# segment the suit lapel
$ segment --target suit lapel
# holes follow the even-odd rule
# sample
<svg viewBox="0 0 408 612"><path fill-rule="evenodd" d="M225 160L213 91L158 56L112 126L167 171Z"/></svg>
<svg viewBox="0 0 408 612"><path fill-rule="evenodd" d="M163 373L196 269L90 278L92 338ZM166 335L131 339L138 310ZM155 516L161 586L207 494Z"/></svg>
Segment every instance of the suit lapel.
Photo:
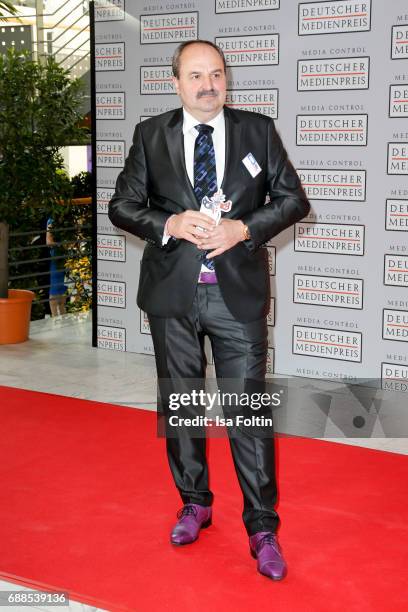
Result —
<svg viewBox="0 0 408 612"><path fill-rule="evenodd" d="M224 175L221 187L228 200L228 193L234 189L233 185L236 174L235 170L239 161L241 134L241 125L240 123L227 107L224 107L225 127L225 166Z"/></svg>
<svg viewBox="0 0 408 612"><path fill-rule="evenodd" d="M183 124L183 113L181 108L176 110L174 115L165 128L165 133L166 141L172 164L177 178L181 185L180 192L180 198L182 198L186 209L200 209L193 189L188 176L185 164L184 144L184 140L182 128Z"/></svg>

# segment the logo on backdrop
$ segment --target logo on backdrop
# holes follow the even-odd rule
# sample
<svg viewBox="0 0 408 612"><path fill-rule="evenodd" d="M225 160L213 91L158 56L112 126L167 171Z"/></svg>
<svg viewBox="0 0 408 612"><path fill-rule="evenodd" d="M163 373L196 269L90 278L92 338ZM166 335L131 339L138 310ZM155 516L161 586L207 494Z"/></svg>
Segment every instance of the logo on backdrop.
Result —
<svg viewBox="0 0 408 612"><path fill-rule="evenodd" d="M274 364L275 358L275 349L272 347L268 347L267 352L266 370L266 374L273 374L275 370Z"/></svg>
<svg viewBox="0 0 408 612"><path fill-rule="evenodd" d="M268 259L269 275L271 276L275 276L276 274L276 247L274 246L267 246L268 255Z"/></svg>
<svg viewBox="0 0 408 612"><path fill-rule="evenodd" d="M296 169L308 198L312 200L327 200L364 202L366 198L366 170L341 170L319 169Z"/></svg>
<svg viewBox="0 0 408 612"><path fill-rule="evenodd" d="M365 2L353 0L333 0L322 2L322 1L302 3L299 4L298 15L298 35L333 34L353 32L369 31L371 26L371 1Z"/></svg>
<svg viewBox="0 0 408 612"><path fill-rule="evenodd" d="M303 355L322 358L361 363L362 333L342 330L334 330L332 329L293 325L293 345L292 350L293 354Z"/></svg>
<svg viewBox="0 0 408 612"><path fill-rule="evenodd" d="M386 390L399 391L408 391L408 366L392 363L383 362L381 365L381 372L382 388Z"/></svg>
<svg viewBox="0 0 408 612"><path fill-rule="evenodd" d="M400 85L390 85L389 100L389 118L408 118L408 84L402 84Z"/></svg>
<svg viewBox="0 0 408 612"><path fill-rule="evenodd" d="M119 351L126 351L126 329L123 327L117 327L102 325L97 325L97 344L98 348L101 348Z"/></svg>
<svg viewBox="0 0 408 612"><path fill-rule="evenodd" d="M396 25L392 26L391 47L391 60L404 59L408 59L408 24L404 25Z"/></svg>
<svg viewBox="0 0 408 612"><path fill-rule="evenodd" d="M144 311L140 310L140 333L143 334L150 335L151 333L149 321L147 315Z"/></svg>
<svg viewBox="0 0 408 612"><path fill-rule="evenodd" d="M303 222L295 224L294 251L317 253L331 253L341 255L351 255L364 256L364 245L365 227L362 225L344 224L314 223Z"/></svg>
<svg viewBox="0 0 408 612"><path fill-rule="evenodd" d="M321 60L298 60L298 91L315 91L338 90L360 90L369 88L369 67L370 59L367 55L366 57L356 57L340 58Z"/></svg>
<svg viewBox="0 0 408 612"><path fill-rule="evenodd" d="M172 80L172 70L171 66L140 66L140 95L149 95L176 94L176 93Z"/></svg>
<svg viewBox="0 0 408 612"><path fill-rule="evenodd" d="M367 130L368 114L345 114L343 115L297 115L296 144L306 146L367 146Z"/></svg>
<svg viewBox="0 0 408 612"><path fill-rule="evenodd" d="M388 143L387 162L387 174L391 174L408 175L408 143L390 142L392 143Z"/></svg>
<svg viewBox="0 0 408 612"><path fill-rule="evenodd" d="M226 60L227 65L231 67L238 66L260 66L275 65L279 64L279 34L267 34L263 35L234 36L222 37L216 37L215 42L223 50Z"/></svg>
<svg viewBox="0 0 408 612"><path fill-rule="evenodd" d="M140 44L180 43L184 41L196 40L198 37L198 12L182 12L180 13L157 14L143 15L140 16Z"/></svg>
<svg viewBox="0 0 408 612"><path fill-rule="evenodd" d="M112 281L104 279L97 279L97 304L101 306L106 306L116 308L126 308L126 282L116 281Z"/></svg>
<svg viewBox="0 0 408 612"><path fill-rule="evenodd" d="M275 298L271 296L270 301L270 308L269 312L267 316L267 325L271 327L275 327L275 309L276 305Z"/></svg>
<svg viewBox="0 0 408 612"><path fill-rule="evenodd" d="M300 274L294 274L294 288L293 303L309 304L350 309L363 309L363 280L350 278L323 276Z"/></svg>
<svg viewBox="0 0 408 612"><path fill-rule="evenodd" d="M110 200L113 196L115 190L113 188L97 187L97 214L108 214L108 205Z"/></svg>
<svg viewBox="0 0 408 612"><path fill-rule="evenodd" d="M122 262L126 262L126 235L121 235L101 234L97 233L97 257L101 260Z"/></svg>
<svg viewBox="0 0 408 612"><path fill-rule="evenodd" d="M95 0L95 22L113 21L124 20L125 18L125 0Z"/></svg>
<svg viewBox="0 0 408 612"><path fill-rule="evenodd" d="M400 199L386 199L386 214L385 229L389 231L408 231L408 200Z"/></svg>
<svg viewBox="0 0 408 612"><path fill-rule="evenodd" d="M102 71L121 71L125 70L125 42L118 42L109 44L105 43L95 43L95 69L97 72Z"/></svg>
<svg viewBox="0 0 408 612"><path fill-rule="evenodd" d="M251 12L280 9L280 0L216 0L215 5L215 13L230 13Z"/></svg>
<svg viewBox="0 0 408 612"><path fill-rule="evenodd" d="M96 145L97 163L97 167L110 168L123 168L125 159L125 141L113 141L97 140Z"/></svg>
<svg viewBox="0 0 408 612"><path fill-rule="evenodd" d="M96 118L99 120L121 120L125 119L125 92L96 92Z"/></svg>
<svg viewBox="0 0 408 612"><path fill-rule="evenodd" d="M390 340L408 342L408 311L388 309L383 309L383 339Z"/></svg>
<svg viewBox="0 0 408 612"><path fill-rule="evenodd" d="M408 255L401 255L385 254L384 259L384 284L394 286L408 287Z"/></svg>
<svg viewBox="0 0 408 612"><path fill-rule="evenodd" d="M263 114L274 119L278 119L278 89L237 90L227 90L226 97L226 105L232 108L254 112Z"/></svg>

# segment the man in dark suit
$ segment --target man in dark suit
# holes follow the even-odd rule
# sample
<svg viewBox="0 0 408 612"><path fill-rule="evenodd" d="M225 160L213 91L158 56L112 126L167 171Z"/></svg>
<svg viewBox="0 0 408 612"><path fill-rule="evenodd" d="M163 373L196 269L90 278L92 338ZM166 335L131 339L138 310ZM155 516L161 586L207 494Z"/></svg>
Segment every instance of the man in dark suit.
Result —
<svg viewBox="0 0 408 612"><path fill-rule="evenodd" d="M169 393L190 380L202 380L205 375L204 335L210 338L218 381L234 379L241 391L247 389L247 381L264 382L266 372L267 334L266 317L271 303L266 241L308 214L309 204L271 119L263 115L230 109L224 106L226 93L226 66L222 51L209 41L193 41L179 45L173 59L174 85L184 107L149 119L136 126L133 143L109 206L109 217L114 225L147 241L141 264L137 305L147 313L151 329L159 381L167 381L161 387L162 405L167 427L167 453L174 480L184 504L171 535L172 544L189 544L198 538L200 529L211 524L213 496L209 488L204 428L170 427ZM251 553L258 559L258 571L278 581L286 574L286 565L276 535L279 518L274 508L277 498L273 436L232 427L237 435L229 435L235 467L244 499L243 520L249 536ZM196 409L199 415L205 410L202 406ZM271 200L265 203L267 193Z"/></svg>

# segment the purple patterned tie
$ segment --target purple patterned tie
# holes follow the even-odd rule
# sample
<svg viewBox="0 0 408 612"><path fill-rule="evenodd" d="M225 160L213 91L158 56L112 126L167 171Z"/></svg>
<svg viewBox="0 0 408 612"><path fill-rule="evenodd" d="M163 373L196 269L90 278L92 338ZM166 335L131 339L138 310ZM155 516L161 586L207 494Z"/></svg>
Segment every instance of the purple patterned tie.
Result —
<svg viewBox="0 0 408 612"><path fill-rule="evenodd" d="M205 124L199 124L194 127L199 133L195 141L194 158L194 190L197 200L200 205L204 196L211 198L217 190L216 162L213 142L212 137L213 127ZM214 264L212 260L205 258L203 262L207 269L214 270Z"/></svg>

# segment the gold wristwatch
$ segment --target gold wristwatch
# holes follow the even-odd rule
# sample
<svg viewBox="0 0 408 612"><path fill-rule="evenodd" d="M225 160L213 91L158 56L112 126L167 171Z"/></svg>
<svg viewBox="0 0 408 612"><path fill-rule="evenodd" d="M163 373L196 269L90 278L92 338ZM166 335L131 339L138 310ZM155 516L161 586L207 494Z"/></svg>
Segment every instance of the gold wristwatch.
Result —
<svg viewBox="0 0 408 612"><path fill-rule="evenodd" d="M244 224L243 231L243 236L244 236L243 240L250 240L251 238L250 231L247 225Z"/></svg>

